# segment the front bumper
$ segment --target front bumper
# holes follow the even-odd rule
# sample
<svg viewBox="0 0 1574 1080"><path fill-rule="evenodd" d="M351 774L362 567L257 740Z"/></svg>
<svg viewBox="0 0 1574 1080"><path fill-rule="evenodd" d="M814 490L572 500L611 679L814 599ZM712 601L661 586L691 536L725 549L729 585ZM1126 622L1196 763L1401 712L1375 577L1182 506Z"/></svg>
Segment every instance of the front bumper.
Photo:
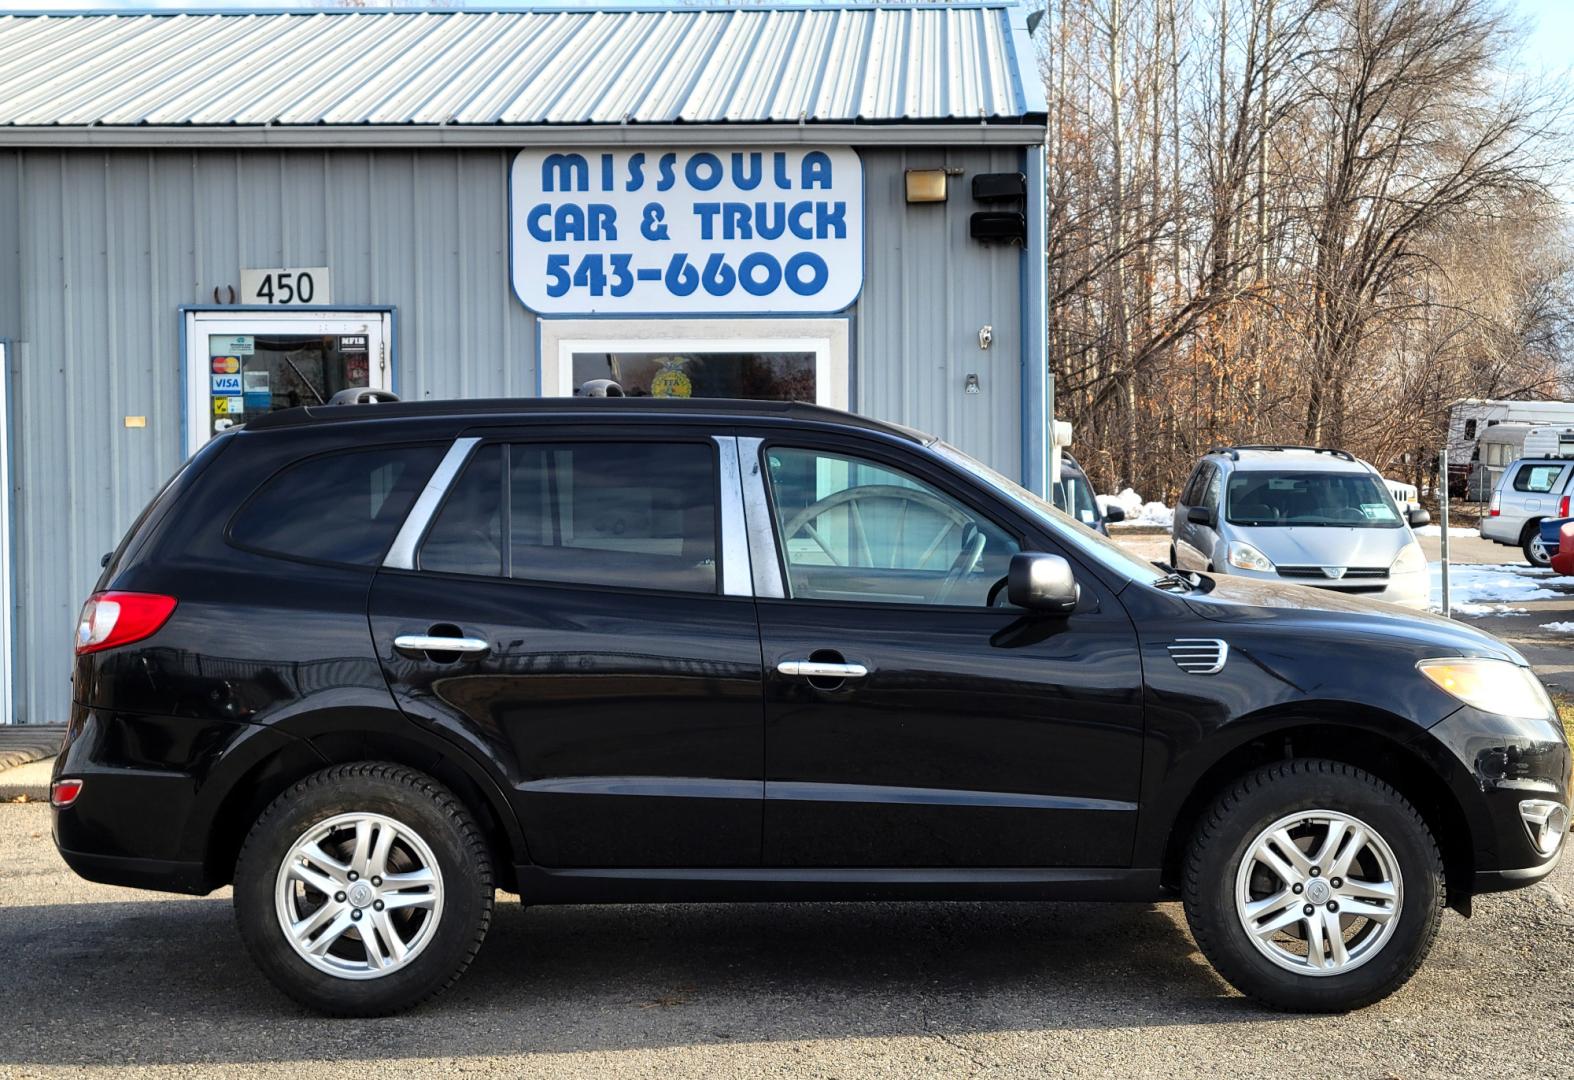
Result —
<svg viewBox="0 0 1574 1080"><path fill-rule="evenodd" d="M1453 760L1449 780L1469 824L1475 892L1501 891L1529 886L1553 872L1569 842L1566 835L1557 850L1545 855L1535 846L1519 805L1526 800L1550 800L1569 807L1571 754L1560 727L1552 720L1529 721L1498 716L1465 705L1430 729L1430 734L1446 748Z"/></svg>
<svg viewBox="0 0 1574 1080"><path fill-rule="evenodd" d="M1232 576L1287 585L1296 585L1363 599L1382 601L1417 610L1427 610L1430 600L1430 576L1427 570L1392 573L1382 578L1361 578L1331 579L1296 576L1288 578L1277 571L1258 571L1241 569L1230 565L1226 572Z"/></svg>

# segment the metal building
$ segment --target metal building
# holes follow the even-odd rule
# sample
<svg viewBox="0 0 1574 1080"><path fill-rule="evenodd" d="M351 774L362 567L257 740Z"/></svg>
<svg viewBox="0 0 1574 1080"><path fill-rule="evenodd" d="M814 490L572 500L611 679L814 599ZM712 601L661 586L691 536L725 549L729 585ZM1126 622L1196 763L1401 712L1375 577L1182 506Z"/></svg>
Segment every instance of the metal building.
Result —
<svg viewBox="0 0 1574 1080"><path fill-rule="evenodd" d="M934 432L1041 492L1050 471L1042 261L1044 101L1024 9L1000 0L761 7L109 14L0 16L0 323L8 500L0 502L0 720L59 723L67 713L70 632L104 554L184 457L226 426L356 384L390 388L405 398L565 394L589 378L615 377L632 393L810 398Z"/></svg>

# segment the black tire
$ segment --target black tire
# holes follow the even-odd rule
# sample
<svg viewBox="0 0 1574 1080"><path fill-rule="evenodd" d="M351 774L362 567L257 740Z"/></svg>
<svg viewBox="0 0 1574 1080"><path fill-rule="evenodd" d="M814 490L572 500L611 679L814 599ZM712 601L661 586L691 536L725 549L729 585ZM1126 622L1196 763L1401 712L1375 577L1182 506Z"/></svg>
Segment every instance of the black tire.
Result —
<svg viewBox="0 0 1574 1080"><path fill-rule="evenodd" d="M1328 760L1294 759L1261 768L1237 781L1215 801L1197 824L1184 865L1183 901L1190 928L1203 954L1223 977L1244 994L1272 1008L1306 1012L1341 1012L1366 1006L1392 994L1414 975L1433 945L1445 903L1444 871L1436 842L1420 814L1391 786L1354 766ZM1271 961L1254 945L1235 908L1236 874L1253 841L1272 824L1298 811L1320 809L1352 815L1376 830L1391 849L1403 879L1403 898L1389 938L1367 961L1345 973L1316 975L1287 970Z"/></svg>
<svg viewBox="0 0 1574 1080"><path fill-rule="evenodd" d="M1537 520L1529 523L1522 534L1521 549L1528 564L1534 568L1548 568L1551 563L1550 559L1540 541L1539 529L1541 521Z"/></svg>
<svg viewBox="0 0 1574 1080"><path fill-rule="evenodd" d="M241 936L250 955L268 978L291 999L320 1012L336 1016L382 1016L408 1009L440 993L455 982L473 960L488 930L494 901L493 873L487 843L465 806L445 788L423 773L390 763L364 762L334 766L301 780L281 794L260 814L239 854L234 883L234 907ZM430 849L441 875L442 909L429 941L402 967L376 978L350 979L317 969L302 958L288 941L277 914L275 887L280 868L295 841L314 824L351 812L381 814L415 831Z"/></svg>

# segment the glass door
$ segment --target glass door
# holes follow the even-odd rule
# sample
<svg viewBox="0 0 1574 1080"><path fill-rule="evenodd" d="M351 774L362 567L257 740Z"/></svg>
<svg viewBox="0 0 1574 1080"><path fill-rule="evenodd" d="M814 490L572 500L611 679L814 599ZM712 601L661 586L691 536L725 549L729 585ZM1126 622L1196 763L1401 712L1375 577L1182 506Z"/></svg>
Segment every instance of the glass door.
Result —
<svg viewBox="0 0 1574 1080"><path fill-rule="evenodd" d="M186 313L186 452L192 454L215 435L269 412L305 405L324 404L341 390L358 387L391 390L391 373L387 357L388 313L306 314L282 311L246 312L227 310Z"/></svg>

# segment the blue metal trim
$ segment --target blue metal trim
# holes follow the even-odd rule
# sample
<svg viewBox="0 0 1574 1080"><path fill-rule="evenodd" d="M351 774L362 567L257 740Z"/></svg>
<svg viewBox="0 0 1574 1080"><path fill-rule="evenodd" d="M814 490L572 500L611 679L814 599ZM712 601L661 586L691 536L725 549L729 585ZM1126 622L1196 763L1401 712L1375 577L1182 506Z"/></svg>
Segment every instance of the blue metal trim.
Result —
<svg viewBox="0 0 1574 1080"><path fill-rule="evenodd" d="M4 483L8 525L3 554L11 588L8 604L0 616L4 621L11 670L9 714L0 717L0 726L17 725L18 672L20 656L18 651L15 614L17 609L18 583L15 539L18 512L12 478L15 468L15 432L13 420L15 415L14 386L12 367L15 360L15 344L12 338L0 336L0 353L5 359L4 369L0 374L4 387L4 412L5 468L0 474L0 483Z"/></svg>
<svg viewBox="0 0 1574 1080"><path fill-rule="evenodd" d="M1041 78L1037 77L1036 50L1026 25L1028 9L1014 6L1001 12L1007 31L1007 39L1011 44L1010 64L1013 83L1017 92L1017 103L1022 116L1048 116L1048 107L1046 89ZM1032 78L1026 77L1029 72L1033 74ZM1046 7L1050 0L1044 0Z"/></svg>
<svg viewBox="0 0 1574 1080"><path fill-rule="evenodd" d="M514 213L512 180L514 164L520 156L529 151L522 149L508 160L505 183L507 199L508 271L510 290L525 309L538 319L656 318L665 319L696 318L821 318L848 315L859 305L867 280L867 245L868 239L867 216L867 185L868 173L857 147L846 147L858 158L860 177L860 277L858 290L848 304L840 309L751 313L666 311L644 312L539 312L532 308L519 293L514 270ZM581 151L593 152L597 149L620 150L615 144L604 147L576 147Z"/></svg>
<svg viewBox="0 0 1574 1080"><path fill-rule="evenodd" d="M1022 255L1021 290L1021 404L1022 485L1042 497L1049 498L1050 463L1053 411L1053 393L1047 362L1047 264L1045 151L1042 145L1025 150L1025 170L1027 177L1027 236Z"/></svg>

